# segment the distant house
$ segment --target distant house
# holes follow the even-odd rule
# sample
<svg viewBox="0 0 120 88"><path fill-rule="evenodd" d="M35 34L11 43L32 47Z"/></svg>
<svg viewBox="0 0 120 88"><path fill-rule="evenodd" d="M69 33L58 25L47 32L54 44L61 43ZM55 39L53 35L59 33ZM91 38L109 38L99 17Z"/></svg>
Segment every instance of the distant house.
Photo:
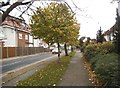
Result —
<svg viewBox="0 0 120 88"><path fill-rule="evenodd" d="M115 25L113 26L108 30L103 33L104 37L106 40L107 41L113 41L114 34L116 29L115 27L117 26Z"/></svg>
<svg viewBox="0 0 120 88"><path fill-rule="evenodd" d="M106 40L107 41L113 41L114 33L115 33L117 28L116 29L117 25L116 22L110 29L104 32L104 37ZM120 17L120 2L118 2L118 9L116 9L116 13L118 10L118 14ZM117 21L117 18L116 19Z"/></svg>
<svg viewBox="0 0 120 88"><path fill-rule="evenodd" d="M91 39L90 42L92 44L96 44L97 42L97 40L95 39Z"/></svg>
<svg viewBox="0 0 120 88"><path fill-rule="evenodd" d="M111 34L109 30L108 30L104 32L104 37L106 40L107 41L111 41Z"/></svg>
<svg viewBox="0 0 120 88"><path fill-rule="evenodd" d="M40 39L34 38L34 47L41 47L40 44Z"/></svg>
<svg viewBox="0 0 120 88"><path fill-rule="evenodd" d="M48 44L44 41L41 39L40 40L40 46L42 46L44 48L48 48Z"/></svg>

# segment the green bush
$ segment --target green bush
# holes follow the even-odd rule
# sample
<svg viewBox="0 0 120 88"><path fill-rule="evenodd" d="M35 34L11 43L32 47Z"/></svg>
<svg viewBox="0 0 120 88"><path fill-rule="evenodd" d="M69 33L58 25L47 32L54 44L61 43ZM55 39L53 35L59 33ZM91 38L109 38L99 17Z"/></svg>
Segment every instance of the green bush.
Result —
<svg viewBox="0 0 120 88"><path fill-rule="evenodd" d="M102 58L104 58L105 55L100 53L98 54L97 54L92 58L91 59L89 62L90 62L92 70L94 71L96 66L97 61Z"/></svg>
<svg viewBox="0 0 120 88"><path fill-rule="evenodd" d="M84 54L88 60L88 61L93 57L95 56L95 50L96 52L95 47L94 45L90 45L86 46L86 47L84 51Z"/></svg>
<svg viewBox="0 0 120 88"><path fill-rule="evenodd" d="M88 60L89 61L98 54L105 54L113 52L113 44L110 42L106 42L104 43L100 44L102 43L94 44L89 44L89 45L85 47L84 52L84 54Z"/></svg>
<svg viewBox="0 0 120 88"><path fill-rule="evenodd" d="M103 56L99 57L98 61L96 61L95 68L94 69L96 73L98 78L103 82L105 86L119 86L120 88L120 82L118 78L120 76L118 76L120 73L119 72L118 63L119 65L118 60L118 55L114 53L109 53L111 54L107 54Z"/></svg>
<svg viewBox="0 0 120 88"><path fill-rule="evenodd" d="M103 43L98 45L98 46L101 51L101 52L107 54L105 53L109 53L113 52L114 47L112 43L113 42L105 42Z"/></svg>
<svg viewBox="0 0 120 88"><path fill-rule="evenodd" d="M110 42L104 42L106 43L90 44L89 45L85 47L84 51L84 55L85 55L87 60L88 60L91 65L92 70L94 70L99 80L101 80L104 86L119 86L120 88L120 78L119 73L120 75L120 70L117 68L119 67L118 58L120 58L120 56L118 54L114 53L114 49L113 51L114 47L113 44Z"/></svg>

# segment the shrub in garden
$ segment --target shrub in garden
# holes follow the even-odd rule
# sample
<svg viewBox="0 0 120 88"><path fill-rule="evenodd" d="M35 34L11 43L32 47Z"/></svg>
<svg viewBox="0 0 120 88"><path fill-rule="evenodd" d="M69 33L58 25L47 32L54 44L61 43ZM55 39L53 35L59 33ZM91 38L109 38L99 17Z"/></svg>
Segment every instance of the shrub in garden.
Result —
<svg viewBox="0 0 120 88"><path fill-rule="evenodd" d="M91 64L91 68L94 72L96 65L96 64L99 59L104 58L105 55L100 53L98 54L97 54L92 58L91 59L89 63Z"/></svg>
<svg viewBox="0 0 120 88"><path fill-rule="evenodd" d="M85 47L84 52L84 54L88 60L89 61L95 56L98 54L105 54L113 52L113 44L110 42L106 42L104 43L100 44L102 43L93 44L89 44L89 45Z"/></svg>
<svg viewBox="0 0 120 88"><path fill-rule="evenodd" d="M120 70L117 68L119 67L118 58L120 58L120 55L116 54L113 49L114 49L114 47L112 43L113 42L104 42L106 43L89 44L89 45L85 47L84 51L84 55L85 55L87 60L88 60L91 65L92 70L94 70L98 78L103 84L105 86L119 86L120 88L120 80L119 80L120 78L119 73L120 75Z"/></svg>
<svg viewBox="0 0 120 88"><path fill-rule="evenodd" d="M101 52L105 53L109 53L113 52L114 47L112 43L113 42L106 42L102 43L101 45L99 45L100 50L101 48Z"/></svg>
<svg viewBox="0 0 120 88"><path fill-rule="evenodd" d="M94 55L95 51L95 47L91 44L87 46L86 46L84 50L84 54L88 60L92 58L95 54ZM91 51L92 51L92 52L91 53Z"/></svg>
<svg viewBox="0 0 120 88"><path fill-rule="evenodd" d="M120 73L119 74L118 63L119 65L118 60L118 54L113 53L109 53L109 54L104 55L104 59L103 57L100 57L100 60L99 58L95 65L95 69L94 69L97 75L98 79L99 79L103 82L101 83L104 83L104 86L119 86L120 88L120 82L118 77L120 76L118 76Z"/></svg>

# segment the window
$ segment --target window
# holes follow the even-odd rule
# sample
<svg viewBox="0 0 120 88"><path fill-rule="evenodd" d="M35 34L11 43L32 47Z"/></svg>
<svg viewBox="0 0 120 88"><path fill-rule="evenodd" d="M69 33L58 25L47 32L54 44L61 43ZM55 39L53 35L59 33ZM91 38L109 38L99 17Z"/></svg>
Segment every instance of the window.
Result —
<svg viewBox="0 0 120 88"><path fill-rule="evenodd" d="M22 35L23 34L19 33L19 39L22 39Z"/></svg>
<svg viewBox="0 0 120 88"><path fill-rule="evenodd" d="M28 35L25 35L25 40L28 40Z"/></svg>

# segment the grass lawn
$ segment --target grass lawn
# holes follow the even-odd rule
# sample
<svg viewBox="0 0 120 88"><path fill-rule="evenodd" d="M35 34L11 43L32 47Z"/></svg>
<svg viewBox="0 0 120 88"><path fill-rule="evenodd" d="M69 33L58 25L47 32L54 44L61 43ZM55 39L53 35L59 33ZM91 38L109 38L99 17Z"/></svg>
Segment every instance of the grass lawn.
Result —
<svg viewBox="0 0 120 88"><path fill-rule="evenodd" d="M55 61L51 63L46 67L44 68L39 71L38 71L34 74L26 79L19 82L17 86L17 87L20 86L56 86L61 79L62 81L62 76L63 76L71 60L71 57L73 57L75 53L73 52L68 54L70 55L69 56L65 56L61 57L61 62L59 63L56 61Z"/></svg>

